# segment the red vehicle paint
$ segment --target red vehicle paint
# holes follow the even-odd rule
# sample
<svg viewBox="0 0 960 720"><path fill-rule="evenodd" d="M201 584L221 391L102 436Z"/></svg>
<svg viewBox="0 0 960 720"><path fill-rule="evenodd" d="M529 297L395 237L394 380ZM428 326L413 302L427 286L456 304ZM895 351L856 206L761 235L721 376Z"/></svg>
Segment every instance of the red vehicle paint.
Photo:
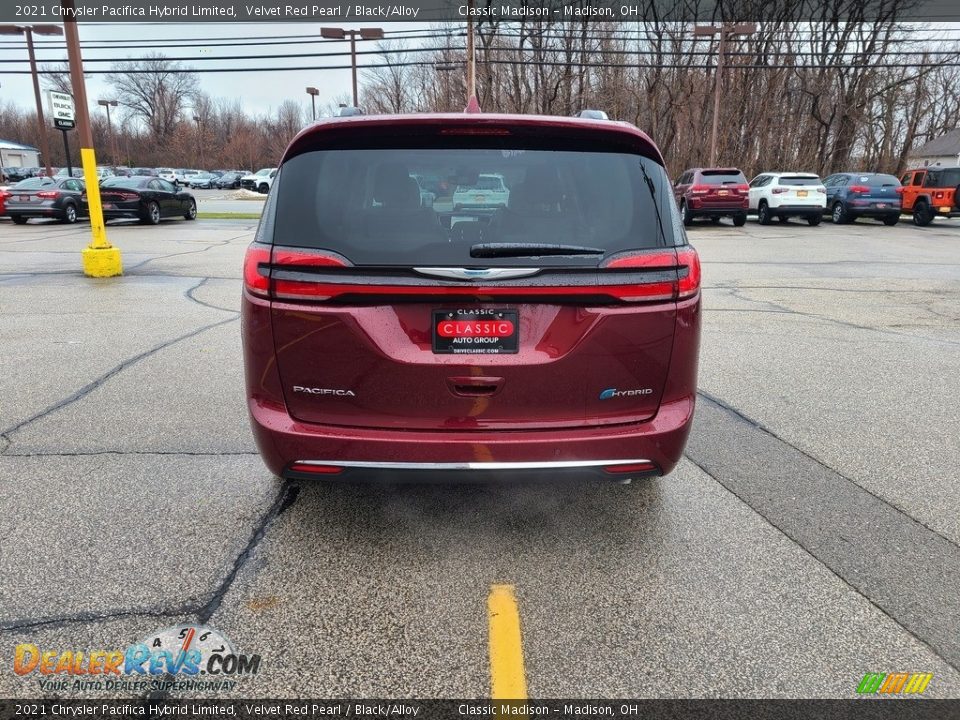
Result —
<svg viewBox="0 0 960 720"><path fill-rule="evenodd" d="M245 259L242 316L248 403L256 442L269 468L280 476L367 479L475 479L573 474L621 479L669 473L681 456L694 411L701 314L699 258L686 239L659 151L646 135L627 123L569 118L474 114L339 117L312 125L293 140L283 158L256 237ZM491 202L484 195L491 175L501 176L509 195ZM471 203L453 208L452 193Z"/></svg>

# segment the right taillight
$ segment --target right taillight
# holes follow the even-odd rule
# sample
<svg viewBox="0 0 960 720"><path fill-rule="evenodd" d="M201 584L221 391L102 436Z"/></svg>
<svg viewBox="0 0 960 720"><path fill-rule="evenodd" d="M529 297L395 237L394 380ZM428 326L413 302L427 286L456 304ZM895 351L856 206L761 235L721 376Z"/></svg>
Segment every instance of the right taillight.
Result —
<svg viewBox="0 0 960 720"><path fill-rule="evenodd" d="M692 297L699 291L701 282L701 268L698 254L692 246L685 246L677 249L677 256L679 267L678 274L679 276L677 298L682 299Z"/></svg>
<svg viewBox="0 0 960 720"><path fill-rule="evenodd" d="M868 186L858 185L854 185L849 188L850 193L868 193L870 189Z"/></svg>
<svg viewBox="0 0 960 720"><path fill-rule="evenodd" d="M895 188L895 192L898 194L902 195L905 191L905 187L904 186L900 186Z"/></svg>
<svg viewBox="0 0 960 720"><path fill-rule="evenodd" d="M634 268L654 269L658 268L676 269L678 278L676 282L660 282L631 286L635 290L627 291L627 285L616 293L619 299L626 301L637 301L661 299L685 299L693 296L700 290L701 272L698 254L692 246L684 246L676 249L651 252L630 252L611 257L601 264L601 269L612 270L622 270Z"/></svg>

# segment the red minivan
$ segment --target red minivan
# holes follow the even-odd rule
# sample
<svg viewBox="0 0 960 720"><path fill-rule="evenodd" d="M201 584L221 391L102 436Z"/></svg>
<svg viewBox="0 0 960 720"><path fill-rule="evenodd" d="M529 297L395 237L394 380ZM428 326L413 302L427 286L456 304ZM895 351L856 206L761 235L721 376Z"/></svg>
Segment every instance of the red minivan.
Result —
<svg viewBox="0 0 960 720"><path fill-rule="evenodd" d="M283 157L254 241L245 257L242 314L247 397L256 443L270 471L289 479L463 480L576 475L622 480L667 474L681 457L694 412L701 316L699 259L687 241L660 152L648 136L630 124L594 119L467 113L333 118L310 125L291 142ZM497 177L497 198L487 197L490 176Z"/></svg>

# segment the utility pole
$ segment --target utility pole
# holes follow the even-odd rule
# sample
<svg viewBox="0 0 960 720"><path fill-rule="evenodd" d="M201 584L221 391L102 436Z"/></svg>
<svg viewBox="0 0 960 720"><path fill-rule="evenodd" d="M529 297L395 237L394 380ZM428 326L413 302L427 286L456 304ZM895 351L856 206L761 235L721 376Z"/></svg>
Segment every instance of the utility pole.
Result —
<svg viewBox="0 0 960 720"><path fill-rule="evenodd" d="M201 167L205 168L205 164L203 152L202 122L202 118L198 115L194 115L193 118L197 124L198 151L201 162Z"/></svg>
<svg viewBox="0 0 960 720"><path fill-rule="evenodd" d="M90 245L82 250L83 265L85 274L92 277L110 277L122 274L122 261L120 249L111 245L107 240L101 205L95 155L89 116L89 109L83 72L81 51L76 19L64 22L77 125L81 149L81 157L84 175L92 239ZM60 0L63 18L76 18L74 0Z"/></svg>
<svg viewBox="0 0 960 720"><path fill-rule="evenodd" d="M29 60L35 97L40 149L47 175L53 176L48 145L47 134L43 113L38 71L35 56L33 41L33 34L44 35L63 35L63 30L57 25L46 24L42 25L0 25L0 34L25 35L27 44Z"/></svg>
<svg viewBox="0 0 960 720"><path fill-rule="evenodd" d="M311 96L312 110L312 117L313 121L316 121L316 98L319 93L318 88L314 87L307 87L306 90L307 94Z"/></svg>
<svg viewBox="0 0 960 720"><path fill-rule="evenodd" d="M719 119L724 67L725 63L726 41L728 36L748 35L756 32L758 28L757 23L725 23L718 26L695 26L693 33L695 37L719 35L719 40L714 89L714 105L712 121L709 165L715 167L717 162L718 123Z"/></svg>
<svg viewBox="0 0 960 720"><path fill-rule="evenodd" d="M383 39L384 35L382 28L374 28L352 29L348 30L341 28L321 28L321 37L327 39L345 39L348 35L350 39L351 56L353 107L359 107L358 94L357 66L356 51L356 39L358 36L363 40Z"/></svg>
<svg viewBox="0 0 960 720"><path fill-rule="evenodd" d="M112 128L110 108L118 106L118 100L102 100L98 100L98 105L105 107L108 126L108 133L110 140L113 164L118 165L118 154L115 137Z"/></svg>
<svg viewBox="0 0 960 720"><path fill-rule="evenodd" d="M467 39L466 59L467 63L467 102L468 108L472 103L477 103L476 96L476 70L473 14L474 0L468 0Z"/></svg>

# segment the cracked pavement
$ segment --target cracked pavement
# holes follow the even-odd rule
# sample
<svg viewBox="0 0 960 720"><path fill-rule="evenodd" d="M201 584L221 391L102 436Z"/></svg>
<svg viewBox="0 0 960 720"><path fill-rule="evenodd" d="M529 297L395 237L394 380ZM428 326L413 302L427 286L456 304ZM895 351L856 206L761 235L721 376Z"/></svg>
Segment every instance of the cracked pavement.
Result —
<svg viewBox="0 0 960 720"><path fill-rule="evenodd" d="M960 495L957 491L960 361L960 221L889 228L867 221L853 225L697 226L689 233L703 260L705 306L698 413L685 459L670 477L634 485L379 486L281 482L265 471L252 443L244 404L238 316L241 260L256 223L220 220L108 226L108 237L124 251L125 277L98 281L81 276L79 251L89 239L86 226L0 224L0 697L37 697L37 681L11 673L13 647L22 641L56 649L121 648L163 627L187 621L215 626L243 651L264 656L260 674L242 679L233 695L252 697L485 697L489 692L485 607L491 583L516 586L530 695L540 697L851 697L864 672L933 671L928 697L960 697Z"/></svg>

